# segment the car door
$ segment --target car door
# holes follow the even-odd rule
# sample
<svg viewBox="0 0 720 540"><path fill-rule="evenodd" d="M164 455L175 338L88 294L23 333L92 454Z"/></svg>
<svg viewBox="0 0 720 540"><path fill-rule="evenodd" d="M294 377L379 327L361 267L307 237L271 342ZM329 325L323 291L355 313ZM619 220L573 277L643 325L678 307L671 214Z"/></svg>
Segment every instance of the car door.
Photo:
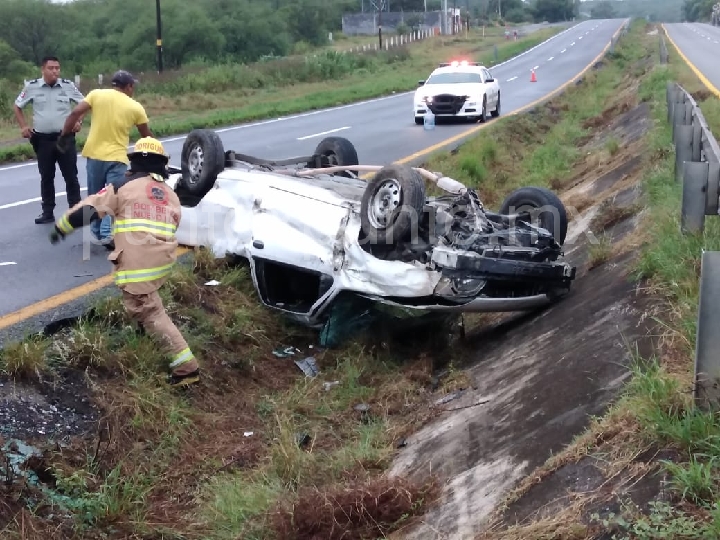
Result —
<svg viewBox="0 0 720 540"><path fill-rule="evenodd" d="M234 176L232 171L221 173L216 182L216 187L208 192L196 206L182 208L181 221L177 231L177 237L180 244L194 246L204 246L223 256L228 253L247 257L251 239L251 221L255 184L253 176Z"/></svg>
<svg viewBox="0 0 720 540"><path fill-rule="evenodd" d="M321 309L318 305L326 295L331 294L331 289L338 271L342 268L345 256L344 243L344 231L352 209L331 200L313 196L312 189L306 196L302 190L280 185L266 185L258 192L252 212L252 242L250 248L253 264L253 277L260 297L265 304L290 314L311 318L313 310Z"/></svg>
<svg viewBox="0 0 720 540"><path fill-rule="evenodd" d="M497 104L498 87L497 80L493 80L493 77L490 71L484 68L483 73L486 86L486 93L488 97L488 110L494 110Z"/></svg>
<svg viewBox="0 0 720 540"><path fill-rule="evenodd" d="M339 233L350 210L340 205L297 193L276 185L268 185L262 187L257 193L252 210L252 239L250 250L252 256L325 274L332 274L337 262L337 245L342 246L343 236Z"/></svg>

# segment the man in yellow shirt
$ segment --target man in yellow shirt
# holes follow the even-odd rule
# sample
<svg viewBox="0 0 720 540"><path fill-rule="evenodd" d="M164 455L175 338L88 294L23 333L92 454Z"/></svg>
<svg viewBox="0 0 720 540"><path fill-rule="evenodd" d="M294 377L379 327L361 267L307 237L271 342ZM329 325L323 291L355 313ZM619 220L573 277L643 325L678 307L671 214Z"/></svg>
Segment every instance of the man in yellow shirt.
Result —
<svg viewBox="0 0 720 540"><path fill-rule="evenodd" d="M132 127L136 125L142 137L154 137L148 126L148 118L143 106L133 98L136 80L128 71L119 70L113 76L111 82L113 88L92 90L67 117L58 142L59 150L63 150L65 141L71 134L77 120L91 110L91 126L87 140L81 155L87 159L86 168L88 195L96 194L107 184L124 177L129 164L127 152ZM97 220L90 224L91 230L97 239L109 249L113 249L111 226L111 216L105 216L101 221Z"/></svg>

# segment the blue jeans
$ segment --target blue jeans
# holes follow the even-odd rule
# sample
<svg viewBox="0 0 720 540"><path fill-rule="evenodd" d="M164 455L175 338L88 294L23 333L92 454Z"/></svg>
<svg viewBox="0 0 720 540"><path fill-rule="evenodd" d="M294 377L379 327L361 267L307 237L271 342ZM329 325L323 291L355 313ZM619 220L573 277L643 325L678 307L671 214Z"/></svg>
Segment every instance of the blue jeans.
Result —
<svg viewBox="0 0 720 540"><path fill-rule="evenodd" d="M128 167L125 163L102 161L88 158L86 165L86 174L87 178L88 196L98 192L107 184L123 178L126 172ZM95 237L102 242L111 238L112 234L112 216L106 216L101 220L96 220L90 223L90 228Z"/></svg>

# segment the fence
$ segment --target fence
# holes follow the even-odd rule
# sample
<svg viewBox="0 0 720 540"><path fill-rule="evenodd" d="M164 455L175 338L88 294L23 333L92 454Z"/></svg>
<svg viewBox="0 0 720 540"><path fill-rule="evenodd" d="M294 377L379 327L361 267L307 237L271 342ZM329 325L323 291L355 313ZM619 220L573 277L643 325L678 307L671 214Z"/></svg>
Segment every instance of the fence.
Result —
<svg viewBox="0 0 720 540"><path fill-rule="evenodd" d="M381 49L386 51L428 39L438 34L430 29L419 29L403 35L393 35L383 36ZM84 93L96 88L109 86L112 73L107 74L98 74L96 78L83 78L79 75L74 76L74 84ZM156 82L160 80L166 80L182 76L187 70L172 71L168 70L161 74L154 72L138 72L133 74L142 82ZM380 50L379 40L371 44L359 45L337 51L341 53L358 54ZM263 60L269 62L288 57L274 57ZM306 59L314 55L305 55ZM24 80L24 84L28 84L28 80Z"/></svg>

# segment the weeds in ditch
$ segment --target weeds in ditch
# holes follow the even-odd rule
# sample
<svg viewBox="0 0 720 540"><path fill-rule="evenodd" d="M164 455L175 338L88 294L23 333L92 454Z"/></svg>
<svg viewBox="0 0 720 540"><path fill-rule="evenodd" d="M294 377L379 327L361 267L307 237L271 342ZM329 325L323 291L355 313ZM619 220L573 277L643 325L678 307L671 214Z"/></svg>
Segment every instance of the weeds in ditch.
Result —
<svg viewBox="0 0 720 540"><path fill-rule="evenodd" d="M205 375L202 387L187 393L177 393L160 385L156 377L166 369L166 361L151 338L138 332L125 314L117 296L100 301L89 315L51 338L33 339L4 349L1 364L3 379L33 387L39 371L46 380L68 372L79 372L87 383L86 393L99 415L97 432L68 438L60 446L31 440L44 453L32 467L43 480L24 483L19 479L3 489L15 506L0 515L0 537L25 539L24 531L41 530L45 540L87 538L93 530L107 538L148 537L222 539L249 538L297 538L297 529L309 535L314 528L325 538L361 538L368 534L384 535L403 526L433 501L437 491L432 477L419 482L383 475L397 443L435 414L429 406L432 359L423 355L396 361L392 341L379 348L374 340L353 342L336 350L324 351L308 348L316 338L311 331L293 326L260 306L245 267L215 259L200 249L190 263L178 266L162 294L169 312L198 355ZM294 363L303 356L281 358L273 353L290 345L315 357L321 374L307 379ZM455 377L440 380L440 392L453 388ZM62 386L54 386L52 396L65 399ZM37 501L56 505L51 512ZM215 278L221 285L205 285ZM34 515L23 510L34 507Z"/></svg>
<svg viewBox="0 0 720 540"><path fill-rule="evenodd" d="M678 81L695 94L710 124L718 127L720 120L720 102L701 92L700 83L672 49L669 66L654 65L652 71L640 79L638 95L650 105L655 126L649 135L645 182L649 210L640 224L650 237L637 261L635 278L644 280L649 293L656 295L664 306L657 320L665 330L658 358L638 361L631 367L632 377L623 398L580 439L593 441L588 451L606 454L635 454L646 448L662 449L670 456L653 463L654 473L665 476L670 500L652 500L645 510L626 500L618 511L604 514L595 511L591 516L591 527L601 527L600 532L613 533L616 539L686 538L691 539L715 538L720 534L720 510L717 499L720 482L720 421L715 413L701 411L693 406L691 386L698 299L700 261L703 250L720 250L720 223L709 218L703 234L683 235L679 230L681 187L674 176L674 151L667 119L665 92L667 80ZM626 428L620 433L609 419L625 418ZM643 37L645 48L656 45L655 38ZM635 21L636 30L645 23Z"/></svg>

